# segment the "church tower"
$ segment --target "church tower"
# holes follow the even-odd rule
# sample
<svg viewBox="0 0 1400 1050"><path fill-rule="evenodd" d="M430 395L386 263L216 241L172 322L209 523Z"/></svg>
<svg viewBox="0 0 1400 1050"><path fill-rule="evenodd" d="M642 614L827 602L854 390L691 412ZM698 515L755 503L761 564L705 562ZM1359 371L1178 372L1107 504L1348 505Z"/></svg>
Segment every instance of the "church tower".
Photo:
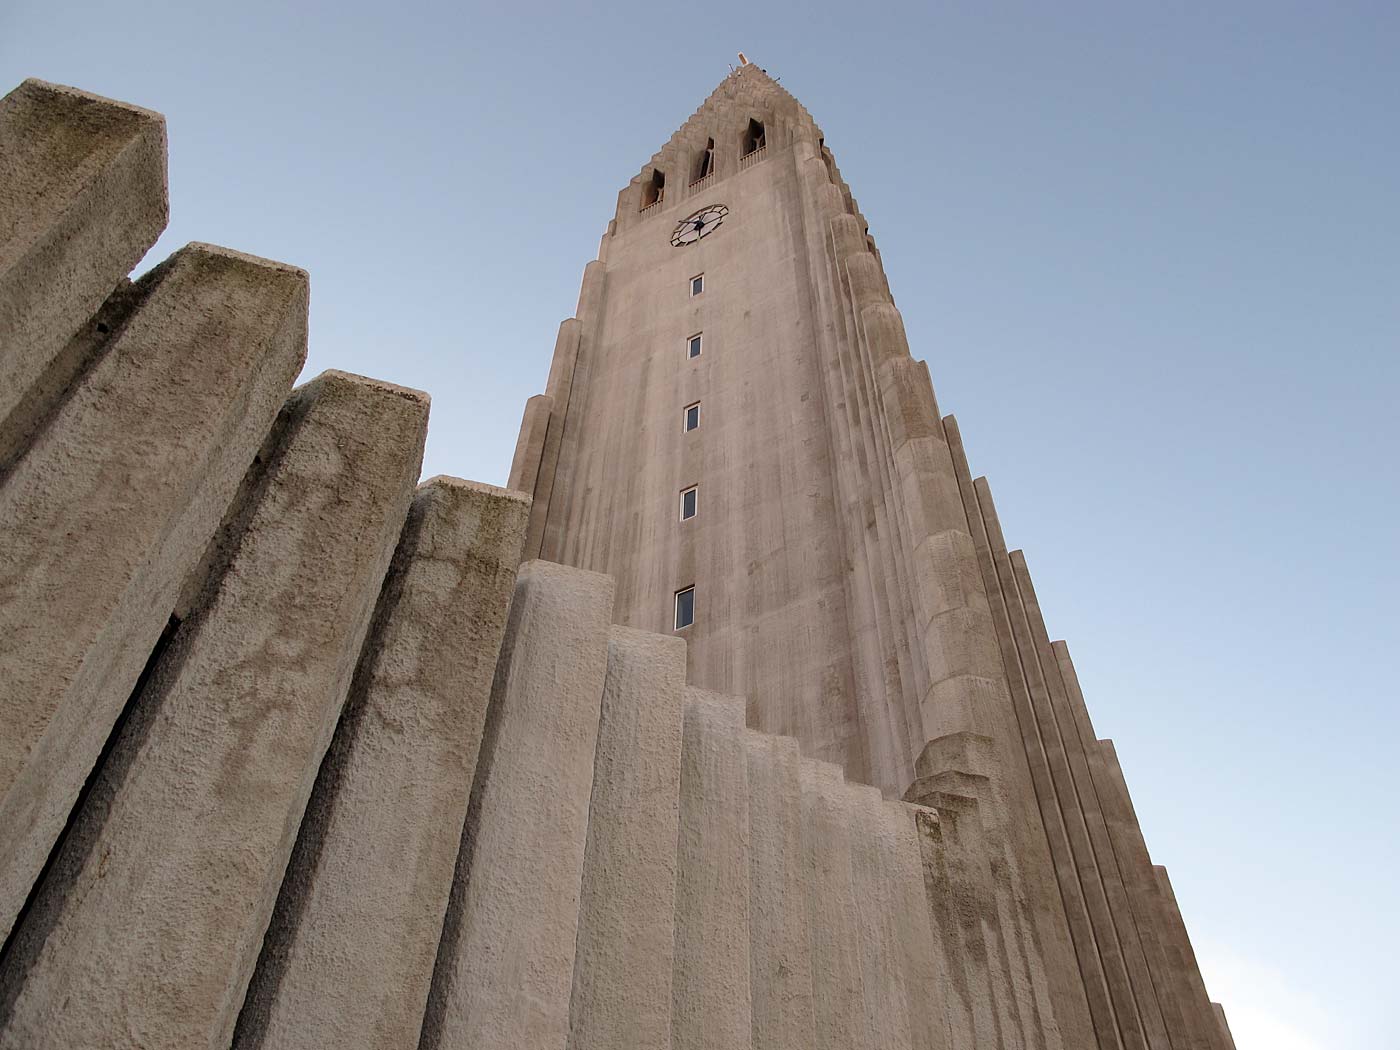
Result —
<svg viewBox="0 0 1400 1050"><path fill-rule="evenodd" d="M980 838L984 869L948 876L980 918L966 950L1002 953L987 962L1025 1004L1016 1016L988 1016L976 1046L1223 1050L1233 1044L1204 987L1165 872L1149 857L1110 741L1097 740L1064 643L1050 641L1021 552L1007 551L985 479L972 479L954 419L941 417L926 365L912 357L872 235L811 115L760 68L742 63L622 190L596 259L586 266L576 315L561 324L545 392L528 400L509 484L533 495L524 555L607 574L616 579L615 623L685 638L691 685L746 698L749 728L797 738L805 755L840 765L849 780L934 808ZM988 924L1008 931L983 945Z"/></svg>

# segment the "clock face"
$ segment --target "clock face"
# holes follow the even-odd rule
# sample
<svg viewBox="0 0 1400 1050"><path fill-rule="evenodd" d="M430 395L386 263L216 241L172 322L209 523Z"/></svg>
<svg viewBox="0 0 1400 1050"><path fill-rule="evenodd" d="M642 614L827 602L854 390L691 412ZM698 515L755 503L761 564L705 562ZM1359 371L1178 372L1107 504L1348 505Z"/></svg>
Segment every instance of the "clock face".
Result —
<svg viewBox="0 0 1400 1050"><path fill-rule="evenodd" d="M678 247L694 243L714 230L722 223L729 210L726 205L710 205L682 220L678 223L671 237L671 244Z"/></svg>

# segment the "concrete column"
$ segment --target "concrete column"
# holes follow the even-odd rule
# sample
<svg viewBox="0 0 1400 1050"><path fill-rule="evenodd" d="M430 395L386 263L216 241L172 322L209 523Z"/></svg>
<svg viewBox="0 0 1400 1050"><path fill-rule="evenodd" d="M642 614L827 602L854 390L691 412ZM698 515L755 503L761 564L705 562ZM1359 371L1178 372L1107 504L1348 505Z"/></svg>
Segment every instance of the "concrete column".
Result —
<svg viewBox="0 0 1400 1050"><path fill-rule="evenodd" d="M613 600L610 577L535 560L521 567L494 684L482 747L420 1045L425 1050L448 1048L562 1050L567 1041L582 876Z"/></svg>
<svg viewBox="0 0 1400 1050"><path fill-rule="evenodd" d="M549 398L549 416L541 437L536 479L531 490L534 497L523 557L536 559L541 553L558 466L566 420L569 410L582 326L578 318L569 318L561 323L557 336L545 396ZM532 423L528 413L522 424L521 442L526 442L525 426ZM539 422L533 422L532 430L540 430ZM516 475L513 465L512 478Z"/></svg>
<svg viewBox="0 0 1400 1050"><path fill-rule="evenodd" d="M675 1050L744 1050L752 1045L749 904L747 888L750 867L749 798L743 700L694 689L686 689L676 896L672 1044Z"/></svg>
<svg viewBox="0 0 1400 1050"><path fill-rule="evenodd" d="M1097 741L1069 651L1063 640L1050 645L1066 697L1086 748L1086 756L1135 926L1139 935L1169 1034L1172 1050L1212 1050L1215 1044L1209 1032L1185 1005L1189 998L1183 977L1166 957L1159 903L1149 854L1127 790L1111 741Z"/></svg>
<svg viewBox="0 0 1400 1050"><path fill-rule="evenodd" d="M281 416L264 465L231 526L222 535L202 594L151 671L6 956L0 978L0 1047L33 1050L126 1043L150 1049L227 1046L320 761L331 738L420 468L428 406L424 394L328 372L299 390Z"/></svg>
<svg viewBox="0 0 1400 1050"><path fill-rule="evenodd" d="M529 508L528 499L488 486L439 476L419 487L392 563L344 713L318 777L234 1038L235 1048L375 1048L417 1045L489 699Z"/></svg>
<svg viewBox="0 0 1400 1050"><path fill-rule="evenodd" d="M204 245L191 245L141 281L139 305L96 366L79 383L0 485L0 653L0 857L0 929L8 932L177 602L180 588L204 552L306 357L307 278L303 271Z"/></svg>
<svg viewBox="0 0 1400 1050"><path fill-rule="evenodd" d="M1223 1043L1224 1050L1236 1050L1233 1038L1223 1007L1218 1003L1212 1003L1211 1005L1217 1019Z"/></svg>
<svg viewBox="0 0 1400 1050"><path fill-rule="evenodd" d="M528 398L509 474L508 488L533 495L539 474L543 450L553 406L553 398L545 393Z"/></svg>
<svg viewBox="0 0 1400 1050"><path fill-rule="evenodd" d="M57 398L82 366L84 355L64 352L70 340L153 245L168 221L165 124L159 113L30 78L0 100L0 462L23 435L11 432L10 416L19 406Z"/></svg>
<svg viewBox="0 0 1400 1050"><path fill-rule="evenodd" d="M885 821L884 802L878 789L847 785L845 811L851 825L849 840L851 856L852 896L857 921L854 945L860 967L867 1035L860 1045L876 1050L915 1050L909 1013L912 975L906 973L902 931L910 920L900 911L901 897L894 868L898 847L893 828Z"/></svg>
<svg viewBox="0 0 1400 1050"><path fill-rule="evenodd" d="M1200 972L1198 963L1166 867L1154 864L1154 873L1158 886L1167 939L1166 949L1170 957L1174 957L1181 973L1185 975L1191 994L1187 1007L1204 1020L1214 1017L1215 1012ZM1227 1031L1223 1032L1218 1027L1210 1033L1216 1041L1216 1050L1227 1050L1233 1041Z"/></svg>
<svg viewBox="0 0 1400 1050"><path fill-rule="evenodd" d="M615 626L611 629L591 801L570 1014L569 1050L611 1050L618 1047L668 1048L670 1042L676 877L686 645L682 639Z"/></svg>
<svg viewBox="0 0 1400 1050"><path fill-rule="evenodd" d="M1094 946L1082 892L1076 878L1062 815L1059 810L1043 746L993 556L993 538L987 515L995 515L986 490L986 505L972 479L956 419L949 415L942 422L976 552L1010 692L1012 716L1002 732L1013 755L1015 733L1019 738L1024 767L1009 757L1004 765L1008 779L1009 799L1006 828L1011 847L1008 863L1019 870L1054 1011L1054 1018L1066 1047L1099 1045L1100 1050L1115 1050L1121 1045L1101 964Z"/></svg>
<svg viewBox="0 0 1400 1050"><path fill-rule="evenodd" d="M1080 732L1080 719L1069 699L1023 552L1012 551L1008 558L1029 634L1031 652L1024 657L1037 663L1045 685L1049 719L1063 750L1073 794L1072 802L1084 825L1089 853L1080 865L1085 877L1097 879L1105 900L1109 928L1099 931L1100 938L1111 937L1119 949L1131 988L1132 996L1147 1045L1167 1050L1171 1046L1164 1017L1112 842L1086 751L1093 740L1085 741Z"/></svg>
<svg viewBox="0 0 1400 1050"><path fill-rule="evenodd" d="M855 888L851 857L851 822L841 768L828 763L803 760L800 770L802 797L802 833L808 883L807 895L814 1016L814 1050L841 1050L866 1044L867 1032L862 968L857 942L861 934L854 896Z"/></svg>
<svg viewBox="0 0 1400 1050"><path fill-rule="evenodd" d="M744 734L748 759L749 819L751 846L749 882L751 991L754 1046L766 1050L808 1050L813 1044L813 1001L805 858L803 854L801 816L800 757L796 740L749 731Z"/></svg>
<svg viewBox="0 0 1400 1050"><path fill-rule="evenodd" d="M942 933L933 928L925 883L917 818L921 809L901 802L883 801L876 821L892 852L887 864L896 918L897 951L904 978L907 1011L913 1046L919 1050L947 1050L971 1044L953 1037L948 1000L950 981L949 969L943 947L937 943Z"/></svg>

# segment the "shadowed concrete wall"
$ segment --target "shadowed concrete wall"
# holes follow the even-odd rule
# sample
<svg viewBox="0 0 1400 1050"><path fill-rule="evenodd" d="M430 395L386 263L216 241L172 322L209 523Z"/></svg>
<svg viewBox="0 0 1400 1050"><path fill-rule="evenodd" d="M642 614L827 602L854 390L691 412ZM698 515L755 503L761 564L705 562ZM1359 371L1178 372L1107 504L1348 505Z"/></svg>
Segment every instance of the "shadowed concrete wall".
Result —
<svg viewBox="0 0 1400 1050"><path fill-rule="evenodd" d="M165 218L159 117L67 89L28 83L0 104L7 188L0 294L0 367L25 378L0 431L0 903L9 932L0 951L0 1048L405 1046L958 1049L1231 1048L1222 1010L1208 1001L1166 873L1148 855L1111 744L1096 740L1064 643L1050 643L1023 558L1006 550L985 483L971 479L953 420L940 422L925 368L912 360L864 223L806 113L754 70L726 86L654 163L689 172L697 130L715 133L717 170L643 213L629 186L603 260L589 265L577 317L562 324L547 393L531 401L510 477L537 498L441 477L416 488L429 406L425 394L332 371L291 392L305 352L306 274L210 245L191 245L131 284L122 273ZM798 270L680 323L609 282L656 255L639 237L676 199L697 201L733 176L731 241L706 239L707 292L785 264ZM614 456L650 449L627 486L600 503L575 486L607 464L581 443L599 382L631 384L621 352L679 332L675 360L651 362L652 392L701 396L714 444L686 443L669 407L665 438L646 417L631 444L599 431ZM518 556L571 544L593 558L605 537L570 531L573 515L618 526L606 559L636 542L644 554L619 577ZM690 323L708 326L700 361L756 337L774 353L703 377L681 353ZM669 628L671 593L715 569L696 627L678 638ZM702 530L679 530L677 462L701 485ZM765 119L769 144L742 159L735 144L752 112ZM746 696L697 685L746 681Z"/></svg>

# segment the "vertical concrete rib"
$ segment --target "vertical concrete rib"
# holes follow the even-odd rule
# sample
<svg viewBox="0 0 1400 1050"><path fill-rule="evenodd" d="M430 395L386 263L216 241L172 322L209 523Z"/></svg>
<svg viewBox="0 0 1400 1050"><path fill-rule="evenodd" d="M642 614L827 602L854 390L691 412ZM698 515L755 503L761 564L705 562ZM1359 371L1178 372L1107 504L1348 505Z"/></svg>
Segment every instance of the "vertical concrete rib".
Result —
<svg viewBox="0 0 1400 1050"><path fill-rule="evenodd" d="M750 849L750 960L753 1046L768 1050L808 1050L813 1044L813 999L808 911L807 871L803 854L800 755L794 739L745 731L745 741L748 761Z"/></svg>
<svg viewBox="0 0 1400 1050"><path fill-rule="evenodd" d="M1066 1047L1088 1044L1091 1032L1101 1050L1115 1050L1122 1045L1101 962L1095 946L1084 897L1075 872L1063 815L1059 808L1045 750L1031 702L1027 679L1011 628L1007 602L993 556L994 541L1000 540L989 492L973 484L956 420L950 415L943 422L986 589L1011 694L1015 720L1027 766L1030 790L1019 794L1023 808L1032 798L1038 811L1038 821L1024 809L1013 816L1012 828L1018 839L1018 850L1026 859L1025 873L1035 912L1035 926Z"/></svg>
<svg viewBox="0 0 1400 1050"><path fill-rule="evenodd" d="M1086 751L1092 742L1081 735L1081 721L1068 697L1023 552L1014 550L1008 557L1029 634L1030 646L1047 691L1049 720L1064 750L1074 802L1085 828L1089 853L1080 869L1097 880L1106 903L1108 928L1099 931L1100 938L1112 937L1119 949L1147 1045L1169 1050L1170 1042L1164 1017L1112 843Z"/></svg>
<svg viewBox="0 0 1400 1050"><path fill-rule="evenodd" d="M856 942L861 934L855 903L851 850L851 822L844 781L839 766L804 759L800 767L802 838L808 882L807 896L814 1018L814 1050L842 1050L866 1044L867 1034L861 964Z"/></svg>
<svg viewBox="0 0 1400 1050"><path fill-rule="evenodd" d="M546 394L538 394L527 400L509 475L507 488L533 496L539 476L541 462L554 402L552 397Z"/></svg>
<svg viewBox="0 0 1400 1050"><path fill-rule="evenodd" d="M180 588L214 534L306 356L307 277L302 271L205 245L191 245L141 281L140 303L99 363L84 377L0 486L0 666L0 847L0 930L8 932L176 604Z"/></svg>
<svg viewBox="0 0 1400 1050"><path fill-rule="evenodd" d="M905 999L912 1045L918 1050L949 1050L966 1044L952 1036L948 1001L950 981L946 956L936 940L942 934L934 929L926 890L917 821L919 808L900 802L882 800L876 820L892 851L887 868L895 908L898 963L903 974Z"/></svg>
<svg viewBox="0 0 1400 1050"><path fill-rule="evenodd" d="M672 1040L674 1050L742 1050L752 1045L749 904L750 845L747 766L743 700L691 688L686 690L676 892Z"/></svg>
<svg viewBox="0 0 1400 1050"><path fill-rule="evenodd" d="M1123 884L1165 1020L1173 1050L1210 1050L1216 1045L1208 1030L1187 1006L1189 999L1183 976L1168 959L1164 947L1164 932L1151 862L1111 741L1097 741L1067 645L1059 640L1050 646L1062 685L1086 749L1089 766Z"/></svg>
<svg viewBox="0 0 1400 1050"><path fill-rule="evenodd" d="M0 1047L30 1049L108 1045L114 1038L150 1049L227 1046L322 755L329 743L419 471L427 421L426 395L337 373L327 373L297 391L280 418L265 466L236 517L220 537L204 592L148 678L0 969Z"/></svg>
<svg viewBox="0 0 1400 1050"><path fill-rule="evenodd" d="M1166 867L1154 865L1154 875L1157 883L1168 941L1167 948L1169 955L1176 959L1180 972L1184 974L1191 990L1189 1006L1204 1022L1215 1016L1183 918ZM1233 1040L1217 1026L1208 1029L1216 1042L1217 1050L1225 1050Z"/></svg>
<svg viewBox="0 0 1400 1050"><path fill-rule="evenodd" d="M468 1046L482 1050L562 1050L567 1042L582 877L613 600L610 577L534 560L520 569L494 685L453 888L420 1043L424 1050Z"/></svg>
<svg viewBox="0 0 1400 1050"><path fill-rule="evenodd" d="M1107 900L1089 842L1083 814L1069 768L1063 737L1055 720L1041 666L1031 639L1026 614L986 479L978 478L974 483L988 536L994 568L1007 608L1012 639L1028 691L1031 710L1048 770L1053 802L1064 828L1068 850L1061 863L1068 867L1067 878L1077 882L1089 924L1075 932L1076 942L1084 935L1087 950L1096 952L1106 981L1120 1037L1126 1050L1145 1050L1149 1045L1108 908Z"/></svg>
<svg viewBox="0 0 1400 1050"><path fill-rule="evenodd" d="M29 79L0 100L0 462L23 437L11 416L20 407L53 400L62 392L84 362L64 352L71 338L154 244L168 220L165 123L160 114L72 89Z"/></svg>
<svg viewBox="0 0 1400 1050"><path fill-rule="evenodd" d="M611 631L591 800L570 1015L569 1050L606 1050L629 1046L665 1049L670 1043L675 897L686 649L683 639L614 626Z"/></svg>
<svg viewBox="0 0 1400 1050"><path fill-rule="evenodd" d="M474 770L529 509L528 500L502 489L439 476L420 486L408 516L337 732L321 768L234 1038L235 1048L407 1047L418 1039Z"/></svg>

